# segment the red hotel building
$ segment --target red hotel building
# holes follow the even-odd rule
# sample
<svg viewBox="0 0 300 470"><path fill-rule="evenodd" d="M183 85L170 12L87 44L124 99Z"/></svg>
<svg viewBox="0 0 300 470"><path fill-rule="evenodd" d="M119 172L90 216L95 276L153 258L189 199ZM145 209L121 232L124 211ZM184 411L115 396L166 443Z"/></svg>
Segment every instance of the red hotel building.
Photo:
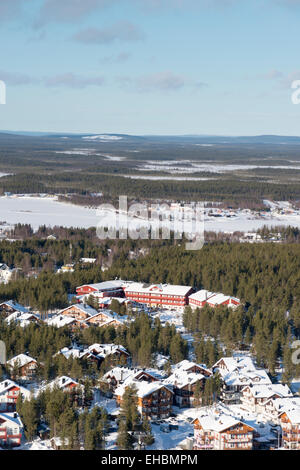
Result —
<svg viewBox="0 0 300 470"><path fill-rule="evenodd" d="M163 284L155 284L133 283L124 289L127 298L134 302L145 304L150 307L156 307L160 306L165 308L174 309L183 309L188 303L188 297L193 292L193 288L190 286L186 286Z"/></svg>
<svg viewBox="0 0 300 470"><path fill-rule="evenodd" d="M211 307L223 306L227 306L233 308L237 307L237 306L241 305L240 299L231 296L227 296L221 293L214 293L203 289L203 290L198 291L189 296L189 305L193 308L202 308L206 304Z"/></svg>
<svg viewBox="0 0 300 470"><path fill-rule="evenodd" d="M98 294L98 296L107 297L124 297L124 292L123 287L129 284L123 281L116 280L114 281L107 281L99 283L83 285L76 288L76 292L77 296L81 296L91 294Z"/></svg>

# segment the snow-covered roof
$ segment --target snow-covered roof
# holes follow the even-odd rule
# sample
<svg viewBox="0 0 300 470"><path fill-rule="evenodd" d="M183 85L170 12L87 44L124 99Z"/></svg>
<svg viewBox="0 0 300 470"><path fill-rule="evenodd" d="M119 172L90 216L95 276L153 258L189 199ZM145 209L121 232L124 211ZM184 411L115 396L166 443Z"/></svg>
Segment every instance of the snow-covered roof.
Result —
<svg viewBox="0 0 300 470"><path fill-rule="evenodd" d="M21 367L22 367L32 362L38 363L37 362L34 358L33 358L25 354L20 354L7 361L7 363L12 367L16 367L14 366Z"/></svg>
<svg viewBox="0 0 300 470"><path fill-rule="evenodd" d="M99 283L89 284L85 284L78 287L77 288L77 289L88 286L93 288L99 291L107 290L118 289L122 288L127 282L126 281L118 280L113 280L111 281L106 281Z"/></svg>
<svg viewBox="0 0 300 470"><path fill-rule="evenodd" d="M101 344L95 343L87 348L88 352L96 351L97 355L105 357L108 355L113 354L120 352L124 352L125 354L130 355L129 354L126 349L126 348L121 345L109 344Z"/></svg>
<svg viewBox="0 0 300 470"><path fill-rule="evenodd" d="M60 376L55 379L51 382L37 390L36 395L37 395L42 391L48 389L52 390L56 388L64 389L70 385L74 384L76 386L74 387L83 388L83 386L73 379L67 376Z"/></svg>
<svg viewBox="0 0 300 470"><path fill-rule="evenodd" d="M193 300L201 302L203 302L210 298L212 296L216 294L214 293L203 289L194 293L189 296L189 300Z"/></svg>
<svg viewBox="0 0 300 470"><path fill-rule="evenodd" d="M272 384L268 385L253 385L250 389L252 395L256 398L270 398L274 395L279 395L279 397L291 397L293 396L291 391L287 385L279 384Z"/></svg>
<svg viewBox="0 0 300 470"><path fill-rule="evenodd" d="M0 305L0 307L4 306L8 306L22 313L28 313L29 309L20 304L13 300L9 300L9 301L2 302Z"/></svg>
<svg viewBox="0 0 300 470"><path fill-rule="evenodd" d="M59 328L69 325L75 322L76 321L74 317L68 316L58 314L53 317L46 320L45 321L49 326L53 326Z"/></svg>
<svg viewBox="0 0 300 470"><path fill-rule="evenodd" d="M234 370L239 371L237 370L244 369L250 371L255 371L256 367L251 357L246 355L238 355L234 356L228 357L223 357L221 358L214 364L213 369L218 368L220 373L221 373L222 368L218 366L223 362L227 371L229 372L233 372Z"/></svg>
<svg viewBox="0 0 300 470"><path fill-rule="evenodd" d="M63 314L63 312L65 312L69 309L73 308L77 307L76 308L84 313L89 317L91 317L98 314L98 311L86 304L78 303L79 304L75 304L63 309L57 313L59 314Z"/></svg>
<svg viewBox="0 0 300 470"><path fill-rule="evenodd" d="M0 383L0 395L5 394L12 388L17 387L19 388L21 393L25 398L30 396L30 391L24 387L11 380L7 379L1 382Z"/></svg>
<svg viewBox="0 0 300 470"><path fill-rule="evenodd" d="M268 385L272 383L266 371L262 369L249 370L245 367L240 370L235 370L231 372L223 371L225 370L220 370L219 372L224 382L229 386L242 386L258 384L261 385Z"/></svg>
<svg viewBox="0 0 300 470"><path fill-rule="evenodd" d="M23 424L20 417L18 413L14 412L15 413L0 413L0 420L5 420L3 421L5 422L1 423L1 427L2 427L9 423L13 424L13 426L18 426L19 428L23 428Z"/></svg>
<svg viewBox="0 0 300 470"><path fill-rule="evenodd" d="M218 305L222 304L226 302L230 299L230 296L227 296L222 293L216 293L208 299L208 303L214 305Z"/></svg>
<svg viewBox="0 0 300 470"><path fill-rule="evenodd" d="M219 433L224 431L227 429L237 425L240 423L245 424L233 416L222 413L218 414L211 412L209 414L195 418L199 421L200 426L206 431L213 431Z"/></svg>
<svg viewBox="0 0 300 470"><path fill-rule="evenodd" d="M130 377L132 377L134 373L134 370L128 368L122 367L115 367L109 371L103 376L103 380L106 380L110 378L110 377L114 377L118 382L124 381Z"/></svg>
<svg viewBox="0 0 300 470"><path fill-rule="evenodd" d="M292 411L296 409L300 409L300 396L297 397L281 398L270 399L274 407L277 411L281 413L287 411Z"/></svg>
<svg viewBox="0 0 300 470"><path fill-rule="evenodd" d="M128 318L126 315L122 316L117 315L117 314L112 312L108 310L103 310L100 312L98 312L94 315L86 320L88 324L90 319L91 320L98 316L104 316L108 319L102 323L101 326L107 325L112 322L115 321L119 322L123 324L127 319Z"/></svg>
<svg viewBox="0 0 300 470"><path fill-rule="evenodd" d="M87 355L93 355L95 358L102 359L109 355L118 353L122 352L129 356L129 354L126 349L122 345L108 344L100 344L96 343L84 349L77 347L68 348L68 347L63 348L56 354L63 354L67 359L71 357L81 358Z"/></svg>
<svg viewBox="0 0 300 470"><path fill-rule="evenodd" d="M167 378L167 374L163 371L153 368L145 368L141 369L136 369L134 374L133 376L135 380L136 378L144 373L150 376L158 381L163 381Z"/></svg>
<svg viewBox="0 0 300 470"><path fill-rule="evenodd" d="M143 283L136 282L129 285L125 290L127 292L138 292L153 293L157 292L164 295L185 296L189 293L192 288L191 286L174 285L166 284L153 284L151 285Z"/></svg>
<svg viewBox="0 0 300 470"><path fill-rule="evenodd" d="M205 376L199 373L195 373L187 372L182 370L178 370L174 372L174 373L164 380L165 385L170 385L175 386L178 388L182 388L188 385L192 385L197 383L200 380L205 379Z"/></svg>
<svg viewBox="0 0 300 470"><path fill-rule="evenodd" d="M171 387L159 381L150 382L150 383L146 381L139 381L132 379L130 380L126 380L126 382L119 386L115 391L115 395L118 396L123 396L124 393L127 387L131 386L135 386L137 395L140 398L142 398L154 393L162 388L166 388L167 389L171 392L173 393Z"/></svg>
<svg viewBox="0 0 300 470"><path fill-rule="evenodd" d="M290 410L286 411L284 411L289 419L293 425L299 425L300 423L300 407Z"/></svg>
<svg viewBox="0 0 300 470"><path fill-rule="evenodd" d="M14 321L19 323L21 327L23 327L27 326L34 320L38 320L38 318L36 315L29 313L22 313L18 311L11 313L5 320L5 322L9 323L9 324Z"/></svg>
<svg viewBox="0 0 300 470"><path fill-rule="evenodd" d="M207 370L208 373L212 373L211 372L204 364L199 364L195 362L185 359L178 363L172 366L172 370L174 371L179 370L185 371L189 371L191 368L198 367L202 369Z"/></svg>

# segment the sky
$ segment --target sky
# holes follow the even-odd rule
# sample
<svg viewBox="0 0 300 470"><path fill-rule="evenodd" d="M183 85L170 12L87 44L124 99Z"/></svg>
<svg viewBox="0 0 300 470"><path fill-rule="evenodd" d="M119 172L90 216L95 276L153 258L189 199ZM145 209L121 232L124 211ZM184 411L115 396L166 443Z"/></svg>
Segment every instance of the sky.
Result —
<svg viewBox="0 0 300 470"><path fill-rule="evenodd" d="M6 104L0 104L0 130L51 132L155 134L255 135L262 134L300 135L300 106L292 102L292 82L300 79L299 40L300 0L0 0L0 80L6 84Z"/></svg>

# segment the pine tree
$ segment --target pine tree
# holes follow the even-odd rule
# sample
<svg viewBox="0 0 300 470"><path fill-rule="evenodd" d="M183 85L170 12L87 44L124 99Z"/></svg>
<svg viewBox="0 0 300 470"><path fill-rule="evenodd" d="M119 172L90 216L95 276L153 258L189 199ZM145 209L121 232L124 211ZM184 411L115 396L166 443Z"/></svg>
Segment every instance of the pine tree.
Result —
<svg viewBox="0 0 300 470"><path fill-rule="evenodd" d="M132 434L129 433L129 429L125 419L121 418L119 422L117 441L117 443L118 449L123 450L132 450L133 448L134 440Z"/></svg>

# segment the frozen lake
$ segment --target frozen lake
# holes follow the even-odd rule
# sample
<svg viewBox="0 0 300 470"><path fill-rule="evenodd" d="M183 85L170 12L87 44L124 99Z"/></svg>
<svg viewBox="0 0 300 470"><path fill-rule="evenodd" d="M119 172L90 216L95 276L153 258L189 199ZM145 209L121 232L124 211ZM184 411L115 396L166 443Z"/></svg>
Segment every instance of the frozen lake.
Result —
<svg viewBox="0 0 300 470"><path fill-rule="evenodd" d="M98 211L94 208L88 208L65 203L58 202L55 198L27 197L0 197L0 221L10 223L8 224L24 223L31 224L35 230L41 225L52 226L78 227L85 228L96 226L100 223L104 226L114 226L115 214L109 211ZM257 219L247 214L240 212L237 217L231 218L224 217L220 218L206 217L204 224L206 231L249 231L260 228L264 225L272 226L277 225L292 225L300 228L300 215L288 215L268 216L264 218ZM140 218L129 218L129 227L136 228L143 226L147 226L147 222ZM125 214L119 216L120 225L124 225L126 218ZM157 227L157 223L153 222L152 225Z"/></svg>
<svg viewBox="0 0 300 470"><path fill-rule="evenodd" d="M96 215L96 210L59 202L55 198L25 197L0 197L0 221L12 224L18 223L31 224L35 230L41 225L52 226L56 225L70 227L80 227L87 228L92 226L96 226L97 222Z"/></svg>

